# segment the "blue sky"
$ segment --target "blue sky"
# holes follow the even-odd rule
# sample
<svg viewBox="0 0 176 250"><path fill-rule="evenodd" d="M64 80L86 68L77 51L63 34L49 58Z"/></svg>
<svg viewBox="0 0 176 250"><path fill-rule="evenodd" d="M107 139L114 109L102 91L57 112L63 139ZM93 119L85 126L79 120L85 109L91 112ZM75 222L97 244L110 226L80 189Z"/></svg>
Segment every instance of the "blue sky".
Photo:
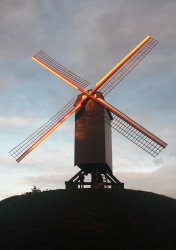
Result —
<svg viewBox="0 0 176 250"><path fill-rule="evenodd" d="M0 142L0 200L13 195L30 191L31 187L35 185L43 190L50 189L65 188L64 182L77 172L78 168L74 166L74 114L25 158L18 164L8 152L51 118L79 92L68 85L33 61L31 57L40 50L44 51L60 63L88 81L92 83L91 87L112 67L148 34L160 42L123 81L105 97L107 101L168 144L167 148L160 153L155 159L113 130L113 168L114 174L127 188L154 192L176 198L176 134L175 130L176 124L176 82L176 29L176 4L175 0L134 0L130 1L110 0L92 0L88 1L82 0L49 0L32 0L28 1L20 0L7 0L0 3Z"/></svg>

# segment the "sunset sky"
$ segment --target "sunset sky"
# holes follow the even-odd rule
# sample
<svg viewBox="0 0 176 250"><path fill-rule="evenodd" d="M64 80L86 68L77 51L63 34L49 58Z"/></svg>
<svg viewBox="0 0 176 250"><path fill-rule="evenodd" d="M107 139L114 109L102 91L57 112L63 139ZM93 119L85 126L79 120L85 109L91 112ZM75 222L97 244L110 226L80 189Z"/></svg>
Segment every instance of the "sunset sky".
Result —
<svg viewBox="0 0 176 250"><path fill-rule="evenodd" d="M105 100L168 144L166 148L158 156L154 158L117 132L112 130L113 166L113 173L120 181L125 183L125 188L130 189L149 191L176 198L176 28L176 0L170 0L83 0L14 0L0 1L0 200L11 196L29 192L34 184L42 190L49 189L64 189L66 181L79 171L78 167L74 167L74 114L18 164L8 152L34 132L54 115L74 97L80 93L32 60L31 56L42 50L66 67L84 79L92 83L87 89L93 88L96 82L112 68L115 64L148 35L160 42L140 63L137 67L106 96Z"/></svg>

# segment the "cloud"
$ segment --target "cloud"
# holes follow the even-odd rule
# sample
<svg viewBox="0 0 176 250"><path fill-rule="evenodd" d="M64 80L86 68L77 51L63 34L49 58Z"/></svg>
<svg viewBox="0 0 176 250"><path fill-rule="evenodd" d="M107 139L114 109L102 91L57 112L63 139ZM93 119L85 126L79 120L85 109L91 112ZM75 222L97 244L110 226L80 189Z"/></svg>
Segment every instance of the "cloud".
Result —
<svg viewBox="0 0 176 250"><path fill-rule="evenodd" d="M145 191L149 191L160 194L176 198L175 187L176 189L176 164L171 164L173 165L166 165L152 172L138 172L133 171L119 172L115 172L114 174L120 181L125 183L125 187L129 189L141 190Z"/></svg>
<svg viewBox="0 0 176 250"><path fill-rule="evenodd" d="M4 189L0 190L0 201L6 198L11 197L17 195L21 195L21 192L15 192L8 190L2 190Z"/></svg>
<svg viewBox="0 0 176 250"><path fill-rule="evenodd" d="M115 172L114 174L120 181L125 183L125 188L152 192L171 197L176 198L175 187L176 189L176 165L175 164L171 165L162 167L157 170L150 173L144 172L127 171L123 172ZM64 188L64 182L70 179L74 174L59 174L51 175L47 174L49 175L26 176L16 182L17 185L25 185L30 186L35 185L43 189L53 189Z"/></svg>
<svg viewBox="0 0 176 250"><path fill-rule="evenodd" d="M164 163L164 159L162 158L156 158L152 161L157 165L159 165Z"/></svg>
<svg viewBox="0 0 176 250"><path fill-rule="evenodd" d="M40 122L38 118L34 117L28 117L13 115L9 115L11 116L1 116L0 119L0 126L12 126L10 125L17 126L22 126L27 125L34 122L37 123L39 123Z"/></svg>
<svg viewBox="0 0 176 250"><path fill-rule="evenodd" d="M71 174L66 174L60 175L62 174L48 175L30 176L26 176L23 178L17 181L16 180L16 185L21 186L26 186L31 187L34 185L38 187L42 190L51 189L61 189L65 188L65 181L68 181L72 176L76 174L76 173L73 174L69 173Z"/></svg>
<svg viewBox="0 0 176 250"><path fill-rule="evenodd" d="M29 176L25 177L17 182L19 184L26 184L26 183L31 185L33 183L41 184L42 185L47 185L45 184L51 185L55 185L59 183L59 182L63 182L63 181L68 179L71 178L71 175L46 175L42 176Z"/></svg>

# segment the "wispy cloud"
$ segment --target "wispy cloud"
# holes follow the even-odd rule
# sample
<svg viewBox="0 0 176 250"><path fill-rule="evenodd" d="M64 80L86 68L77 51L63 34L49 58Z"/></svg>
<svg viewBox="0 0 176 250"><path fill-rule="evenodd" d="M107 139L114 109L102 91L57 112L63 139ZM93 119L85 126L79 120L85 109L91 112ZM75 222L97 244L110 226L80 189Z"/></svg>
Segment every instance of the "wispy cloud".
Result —
<svg viewBox="0 0 176 250"><path fill-rule="evenodd" d="M134 189L146 191L151 191L155 193L166 195L171 197L176 198L176 194L175 190L176 186L176 173L175 168L176 170L176 165L174 164L172 165L166 165L163 167L159 168L159 169L149 173L147 172L131 171L130 173L130 170L122 173L123 172L116 172L115 175L120 181L125 183L125 187L130 189Z"/></svg>
<svg viewBox="0 0 176 250"><path fill-rule="evenodd" d="M39 124L40 120L38 118L34 117L27 117L14 115L11 115L7 116L1 116L0 119L0 126L20 126L29 125L30 123L34 123Z"/></svg>

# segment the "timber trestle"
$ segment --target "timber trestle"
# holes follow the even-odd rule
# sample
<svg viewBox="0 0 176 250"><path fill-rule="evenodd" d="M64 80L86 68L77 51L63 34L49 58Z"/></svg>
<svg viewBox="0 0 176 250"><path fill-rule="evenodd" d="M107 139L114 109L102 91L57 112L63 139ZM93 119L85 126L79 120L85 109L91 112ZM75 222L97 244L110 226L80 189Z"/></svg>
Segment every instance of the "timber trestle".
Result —
<svg viewBox="0 0 176 250"><path fill-rule="evenodd" d="M66 189L78 189L80 185L80 188L82 188L85 186L89 186L92 188L115 188L124 189L124 183L122 183L111 173L104 173L100 174L100 177L98 181L92 180L94 181L86 182L80 180L81 177L79 176L83 175L85 178L85 175L88 175L82 170L80 170L77 174L72 177L69 181L65 181Z"/></svg>

